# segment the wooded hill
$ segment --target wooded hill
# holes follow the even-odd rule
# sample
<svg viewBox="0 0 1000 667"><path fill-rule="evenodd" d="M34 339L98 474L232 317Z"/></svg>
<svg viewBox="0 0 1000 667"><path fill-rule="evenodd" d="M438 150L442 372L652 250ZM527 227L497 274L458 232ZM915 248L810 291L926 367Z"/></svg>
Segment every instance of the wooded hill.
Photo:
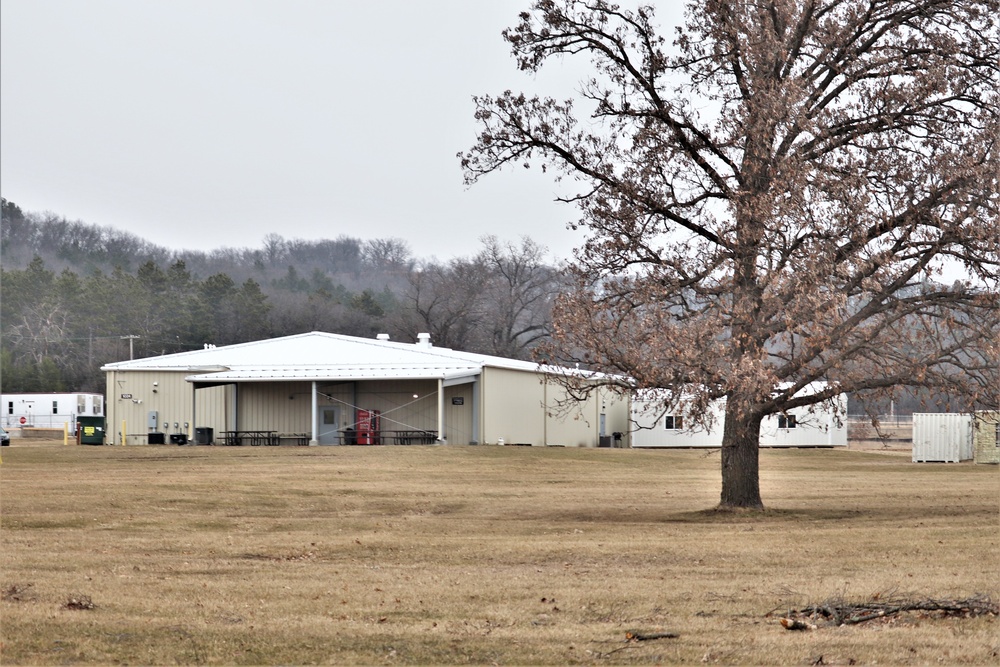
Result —
<svg viewBox="0 0 1000 667"><path fill-rule="evenodd" d="M414 342L417 332L430 332L435 345L514 358L530 359L533 348L549 336L553 298L564 287L564 271L545 260L545 249L526 238L514 245L487 236L477 255L441 263L417 260L401 238L365 240L344 236L331 240L287 240L276 234L267 235L261 248L222 248L211 251L173 251L152 244L131 233L45 214L25 213L15 204L3 199L0 310L2 337L0 378L4 392L105 391L105 381L100 366L129 358L130 345L136 358L202 348L206 343L224 345L317 330L366 337L388 332L393 340ZM893 409L899 414L946 408L947 399L901 393ZM850 413L863 411L856 397L850 397ZM871 406L876 413L888 413L889 404Z"/></svg>
<svg viewBox="0 0 1000 667"><path fill-rule="evenodd" d="M515 244L484 236L482 249L473 257L440 262L414 259L405 240L391 238L367 240L346 236L309 242L269 234L260 248L222 248L211 251L175 251L156 246L130 233L46 214L23 212L15 203L2 200L2 254L0 258L3 390L9 392L104 391L101 365L129 358L130 345L136 358L201 348L206 344L224 345L317 330L367 337L388 332L394 340L414 341L417 332L430 332L435 345L516 358L530 358L531 349L548 335L552 300L560 288L563 272L546 259L545 250L526 237Z"/></svg>

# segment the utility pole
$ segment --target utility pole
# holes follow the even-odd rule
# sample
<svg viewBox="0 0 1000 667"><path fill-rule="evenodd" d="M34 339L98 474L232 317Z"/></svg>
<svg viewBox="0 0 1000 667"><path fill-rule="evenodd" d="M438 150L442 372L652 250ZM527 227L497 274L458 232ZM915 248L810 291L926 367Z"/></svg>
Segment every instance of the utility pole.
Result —
<svg viewBox="0 0 1000 667"><path fill-rule="evenodd" d="M130 360L133 360L134 356L133 345L133 340L141 337L137 335L127 335L125 336L121 336L120 339L128 339L129 343L130 356Z"/></svg>

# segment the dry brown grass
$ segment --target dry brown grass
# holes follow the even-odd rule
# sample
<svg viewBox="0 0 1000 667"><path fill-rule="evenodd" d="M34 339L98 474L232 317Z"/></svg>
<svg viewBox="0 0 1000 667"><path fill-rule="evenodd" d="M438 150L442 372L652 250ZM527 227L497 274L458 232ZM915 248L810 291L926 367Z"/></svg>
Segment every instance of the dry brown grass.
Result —
<svg viewBox="0 0 1000 667"><path fill-rule="evenodd" d="M2 664L309 664L540 664L688 663L727 664L997 664L999 619L907 615L896 620L798 633L783 630L770 610L817 603L834 596L866 598L882 592L958 598L982 592L997 598L998 475L992 466L912 464L904 458L844 451L764 451L761 488L771 509L761 516L709 512L719 496L718 455L703 452L471 447L299 448L117 447L17 447L1 452ZM624 643L629 631L679 633L679 637Z"/></svg>

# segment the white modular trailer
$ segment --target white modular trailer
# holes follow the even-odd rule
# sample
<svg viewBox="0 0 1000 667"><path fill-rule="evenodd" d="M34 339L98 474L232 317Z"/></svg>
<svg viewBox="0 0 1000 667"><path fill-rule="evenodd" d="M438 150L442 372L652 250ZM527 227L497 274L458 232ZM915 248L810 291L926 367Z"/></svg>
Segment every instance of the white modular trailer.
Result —
<svg viewBox="0 0 1000 667"><path fill-rule="evenodd" d="M725 414L725 399L716 400L709 408L711 426L706 428L692 423L683 413L683 405L676 414L664 414L656 399L640 392L633 398L631 443L633 448L717 448L722 446ZM847 428L842 418L846 413L846 397L842 395L835 399L835 407L823 404L796 409L785 415L769 415L761 424L760 447L847 447Z"/></svg>
<svg viewBox="0 0 1000 667"><path fill-rule="evenodd" d="M692 424L685 414L665 414L660 401L645 392L637 392L632 401L631 412L632 430L630 436L632 448L716 448L721 446L725 411L725 401L716 401L709 407L711 426L707 427Z"/></svg>
<svg viewBox="0 0 1000 667"><path fill-rule="evenodd" d="M943 413L913 413L913 437L912 462L957 462L973 459L973 416L969 414Z"/></svg>
<svg viewBox="0 0 1000 667"><path fill-rule="evenodd" d="M103 395L92 393L60 393L8 394L0 394L0 406L3 412L2 422L5 429L20 428L63 428L64 424L68 425L70 433L75 433L76 419L81 416L104 416L105 405Z"/></svg>

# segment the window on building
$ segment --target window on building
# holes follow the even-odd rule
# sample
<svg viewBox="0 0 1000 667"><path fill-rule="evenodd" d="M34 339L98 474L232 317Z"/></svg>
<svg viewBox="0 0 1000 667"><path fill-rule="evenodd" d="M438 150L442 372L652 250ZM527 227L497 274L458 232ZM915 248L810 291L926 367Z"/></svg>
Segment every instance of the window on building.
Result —
<svg viewBox="0 0 1000 667"><path fill-rule="evenodd" d="M86 400L84 396L77 396L77 414L84 414L86 411Z"/></svg>
<svg viewBox="0 0 1000 667"><path fill-rule="evenodd" d="M14 415L14 405L13 401L9 401L8 404L8 414L12 415L13 413Z"/></svg>
<svg viewBox="0 0 1000 667"><path fill-rule="evenodd" d="M58 414L58 401L53 401L52 404L52 414L54 415Z"/></svg>
<svg viewBox="0 0 1000 667"><path fill-rule="evenodd" d="M681 430L683 427L683 421L681 416L675 416L671 415L665 417L665 430Z"/></svg>
<svg viewBox="0 0 1000 667"><path fill-rule="evenodd" d="M795 415L783 415L778 416L778 427L781 429L795 429L797 424Z"/></svg>
<svg viewBox="0 0 1000 667"><path fill-rule="evenodd" d="M93 403L93 415L101 415L103 411L102 402L102 397L95 395Z"/></svg>

